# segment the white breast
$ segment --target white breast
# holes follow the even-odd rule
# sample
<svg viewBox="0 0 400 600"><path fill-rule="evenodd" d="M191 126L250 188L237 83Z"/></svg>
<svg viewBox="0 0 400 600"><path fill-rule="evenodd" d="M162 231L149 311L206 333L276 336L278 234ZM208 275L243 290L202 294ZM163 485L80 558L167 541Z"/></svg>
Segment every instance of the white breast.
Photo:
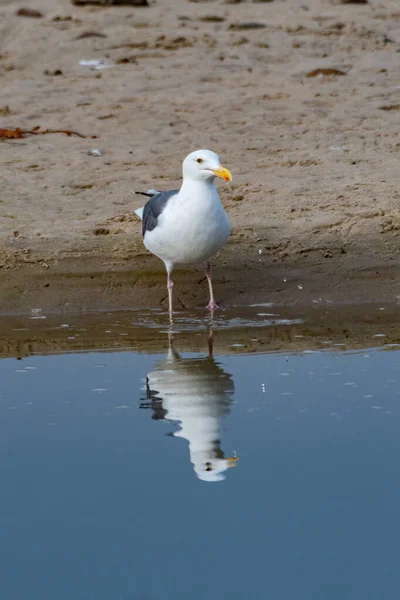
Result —
<svg viewBox="0 0 400 600"><path fill-rule="evenodd" d="M215 187L212 182L190 182L189 186L184 183L178 195L171 199L159 217L157 227L151 231L146 232L144 243L149 250L165 262L173 265L178 264L195 264L207 261L218 252L225 243L230 235L231 225L227 215L224 210Z"/></svg>

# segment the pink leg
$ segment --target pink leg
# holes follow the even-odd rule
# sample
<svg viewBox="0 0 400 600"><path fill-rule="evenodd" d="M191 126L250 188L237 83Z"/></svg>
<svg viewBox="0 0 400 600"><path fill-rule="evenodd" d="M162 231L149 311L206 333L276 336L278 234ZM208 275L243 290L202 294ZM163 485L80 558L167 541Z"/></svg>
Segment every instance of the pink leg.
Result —
<svg viewBox="0 0 400 600"><path fill-rule="evenodd" d="M206 308L207 308L212 311L219 308L218 304L215 301L214 297L212 284L211 269L211 264L207 262L206 275L208 282L210 295L210 299L209 303Z"/></svg>
<svg viewBox="0 0 400 600"><path fill-rule="evenodd" d="M171 275L169 271L168 272L167 287L168 291L169 307L169 311L171 319L172 317L173 307L172 296L173 286L174 284L171 278Z"/></svg>

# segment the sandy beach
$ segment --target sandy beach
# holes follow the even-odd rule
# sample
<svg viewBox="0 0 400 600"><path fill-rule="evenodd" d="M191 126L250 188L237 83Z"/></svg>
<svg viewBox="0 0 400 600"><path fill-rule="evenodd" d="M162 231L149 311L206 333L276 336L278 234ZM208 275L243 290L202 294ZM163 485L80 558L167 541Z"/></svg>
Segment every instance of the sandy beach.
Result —
<svg viewBox="0 0 400 600"><path fill-rule="evenodd" d="M400 105L400 7L397 0L371 0L366 4L345 4L332 0L275 0L271 2L189 2L185 0L158 0L147 7L76 7L66 0L11 1L0 5L0 128L72 130L86 137L58 133L0 140L0 312L28 312L36 306L56 312L166 305L164 265L143 248L139 222L132 211L143 203L134 190L169 189L179 185L182 158L197 147L215 150L233 174L233 185L217 184L234 229L230 240L215 261L216 298L226 306L266 302L281 304L396 302L400 299L399 125ZM176 302L180 309L206 304L207 292L202 270L184 270L176 278ZM16 16L20 7L38 10L41 17Z"/></svg>

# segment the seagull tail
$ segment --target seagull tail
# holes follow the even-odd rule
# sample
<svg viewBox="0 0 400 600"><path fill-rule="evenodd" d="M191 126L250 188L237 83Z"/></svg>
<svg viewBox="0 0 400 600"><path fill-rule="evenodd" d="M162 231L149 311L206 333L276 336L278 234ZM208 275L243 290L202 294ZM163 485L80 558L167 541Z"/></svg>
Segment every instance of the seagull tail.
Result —
<svg viewBox="0 0 400 600"><path fill-rule="evenodd" d="M134 193L141 195L143 195L150 198L161 192L158 191L153 189L149 189L147 192L137 191Z"/></svg>
<svg viewBox="0 0 400 600"><path fill-rule="evenodd" d="M148 198L153 198L153 196L158 196L156 195L160 193L158 190L147 190L147 192L135 192L135 194L140 194L141 196L145 196ZM136 210L135 211L135 215L137 215L143 222L143 214L144 206L141 207Z"/></svg>
<svg viewBox="0 0 400 600"><path fill-rule="evenodd" d="M137 209L133 212L142 220L143 218L143 213L144 207L142 207Z"/></svg>
<svg viewBox="0 0 400 600"><path fill-rule="evenodd" d="M149 198L151 198L160 193L159 192L159 191L152 189L150 189L146 192L137 191L134 193L141 195L143 195ZM143 220L143 213L144 207L142 207L134 211L137 216L142 220Z"/></svg>

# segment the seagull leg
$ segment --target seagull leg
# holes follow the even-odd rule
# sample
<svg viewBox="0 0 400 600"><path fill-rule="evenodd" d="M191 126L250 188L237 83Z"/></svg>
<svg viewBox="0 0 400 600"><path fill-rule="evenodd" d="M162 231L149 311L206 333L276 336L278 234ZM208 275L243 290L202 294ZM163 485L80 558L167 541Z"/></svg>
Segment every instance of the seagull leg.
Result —
<svg viewBox="0 0 400 600"><path fill-rule="evenodd" d="M171 278L171 271L167 266L167 287L168 291L169 307L169 312L171 323L172 323L173 304L172 299L173 295L172 293L174 284Z"/></svg>
<svg viewBox="0 0 400 600"><path fill-rule="evenodd" d="M173 323L171 318L170 326L168 332L168 339L169 349L172 353L174 352L173 345L174 340L173 329Z"/></svg>
<svg viewBox="0 0 400 600"><path fill-rule="evenodd" d="M213 356L213 344L214 342L212 325L209 330L208 341L209 358Z"/></svg>
<svg viewBox="0 0 400 600"><path fill-rule="evenodd" d="M212 282L211 271L211 263L208 262L207 265L206 271L206 275L208 282L209 285L210 299L209 303L206 308L207 308L211 311L212 311L219 308L218 304L215 302L214 298Z"/></svg>

